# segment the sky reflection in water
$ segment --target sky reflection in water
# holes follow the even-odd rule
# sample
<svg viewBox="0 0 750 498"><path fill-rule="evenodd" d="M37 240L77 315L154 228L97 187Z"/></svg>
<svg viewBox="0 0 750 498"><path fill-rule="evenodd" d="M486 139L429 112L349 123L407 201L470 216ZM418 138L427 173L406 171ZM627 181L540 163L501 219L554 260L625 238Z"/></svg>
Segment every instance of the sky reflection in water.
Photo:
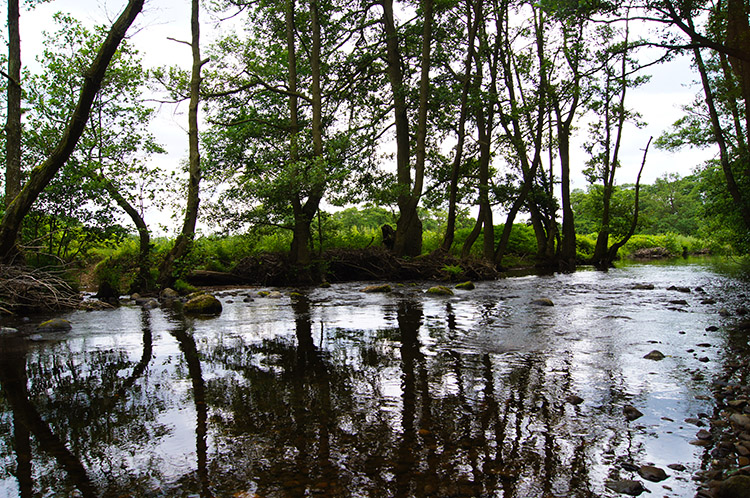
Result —
<svg viewBox="0 0 750 498"><path fill-rule="evenodd" d="M74 332L39 343L5 339L2 343L0 415L0 493L4 496L280 496L615 496L603 486L608 479L639 478L621 467L623 462L664 467L671 478L645 486L660 496L694 496L692 473L706 464L705 450L689 444L698 429L683 419L712 411L710 380L721 368L727 346L725 331L705 332L708 325L723 325L717 309L737 305L748 284L701 265L668 266L634 265L604 273L583 270L572 274L518 277L478 284L475 291L459 291L451 298L425 296L426 284L406 285L387 295L360 293L363 283L343 284L275 299L257 297L255 289L223 294L224 314L214 319L183 318L178 312L125 307L112 311L69 314ZM626 403L638 407L645 416L627 423L621 411ZM667 356L659 363L642 357L655 348ZM554 300L553 308L530 304L541 296ZM634 290L634 283L654 283L655 290ZM685 473L666 469L672 462L686 465ZM690 294L666 289L672 285L691 287ZM571 394L585 399L579 406L565 401ZM718 304L700 303L710 295Z"/></svg>

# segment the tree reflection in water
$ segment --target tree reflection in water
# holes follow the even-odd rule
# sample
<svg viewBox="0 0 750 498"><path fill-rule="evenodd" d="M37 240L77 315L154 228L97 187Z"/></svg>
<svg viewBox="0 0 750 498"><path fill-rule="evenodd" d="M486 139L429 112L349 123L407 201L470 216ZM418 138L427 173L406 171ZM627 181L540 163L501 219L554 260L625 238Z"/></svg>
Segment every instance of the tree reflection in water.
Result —
<svg viewBox="0 0 750 498"><path fill-rule="evenodd" d="M359 328L334 315L352 312L351 301L339 309L314 290L279 300L225 308L223 317L203 321L157 310L140 314L142 335L129 348L114 342L106 347L87 346L80 338L37 345L3 342L0 378L2 388L0 449L4 483L15 478L19 496L66 495L75 487L84 495L119 496L378 496L401 497L417 496L590 497L603 495L606 479L629 478L620 464L646 460L647 431L622 417L622 404L641 402L645 389L628 379L622 351L613 337L602 335L582 357L575 349L578 344L524 350L472 344L478 327L486 334L501 330L509 309L493 295L469 308L454 299L426 299L418 290L374 298L368 313L378 325ZM550 344L556 340L543 313L524 314L529 337L541 333ZM581 392L581 378L593 384L581 406L565 402L567 396ZM259 319L263 305L276 311Z"/></svg>

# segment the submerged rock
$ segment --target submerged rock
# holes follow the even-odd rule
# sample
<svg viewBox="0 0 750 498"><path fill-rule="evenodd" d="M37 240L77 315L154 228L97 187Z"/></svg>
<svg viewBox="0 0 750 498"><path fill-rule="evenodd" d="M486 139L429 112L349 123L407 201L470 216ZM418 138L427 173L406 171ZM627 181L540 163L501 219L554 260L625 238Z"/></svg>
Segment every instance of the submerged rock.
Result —
<svg viewBox="0 0 750 498"><path fill-rule="evenodd" d="M637 496L646 491L645 487L643 485L640 481L630 480L622 480L618 481L610 481L606 482L605 486L609 489L617 493L627 494L633 496Z"/></svg>
<svg viewBox="0 0 750 498"><path fill-rule="evenodd" d="M444 286L433 286L426 291L428 294L440 296L450 296L454 295L452 290Z"/></svg>
<svg viewBox="0 0 750 498"><path fill-rule="evenodd" d="M554 304L552 300L548 298L539 298L532 301L532 304L543 306L554 306Z"/></svg>
<svg viewBox="0 0 750 498"><path fill-rule="evenodd" d="M48 320L40 324L37 328L37 332L66 332L71 331L72 327L71 323L67 320L58 318L53 318L55 319Z"/></svg>
<svg viewBox="0 0 750 498"><path fill-rule="evenodd" d="M222 306L219 300L215 297L209 294L203 294L195 297L186 302L184 307L184 311L189 314L212 315L219 315L222 311Z"/></svg>

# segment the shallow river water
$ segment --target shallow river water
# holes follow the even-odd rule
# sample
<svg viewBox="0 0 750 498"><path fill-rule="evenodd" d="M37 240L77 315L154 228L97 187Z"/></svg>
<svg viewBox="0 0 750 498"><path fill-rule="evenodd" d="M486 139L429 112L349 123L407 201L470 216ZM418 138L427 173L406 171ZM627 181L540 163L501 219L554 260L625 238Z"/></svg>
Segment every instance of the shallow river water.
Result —
<svg viewBox="0 0 750 498"><path fill-rule="evenodd" d="M0 496L193 496L197 497L392 496L612 497L607 481L640 478L627 464L651 464L666 470L669 478L659 483L643 481L654 497L694 497L698 485L691 478L711 460L707 449L691 444L700 428L684 419L705 419L713 413L712 380L726 360L730 319L718 315L719 308L737 309L750 293L749 282L699 261L677 265L631 265L606 272L583 270L570 274L508 277L442 298L424 294L429 283L399 285L389 294L362 293L365 282L306 289L280 289L282 297L258 297L259 288L220 291L224 312L217 318L187 318L172 309L143 310L135 306L63 315L74 325L70 334L0 341ZM622 412L627 404L639 409L644 416L629 422ZM655 348L667 356L661 362L643 358ZM537 298L550 298L555 306L532 304ZM683 464L685 471L671 470L668 464ZM653 284L654 289L638 289L636 284ZM668 290L670 286L688 287L691 291Z"/></svg>

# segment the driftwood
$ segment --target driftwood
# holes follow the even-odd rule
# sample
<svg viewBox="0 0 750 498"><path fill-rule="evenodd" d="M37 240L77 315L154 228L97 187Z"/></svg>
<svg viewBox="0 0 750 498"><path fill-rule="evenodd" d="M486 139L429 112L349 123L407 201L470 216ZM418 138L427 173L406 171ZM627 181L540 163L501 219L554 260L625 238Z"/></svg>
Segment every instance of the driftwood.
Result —
<svg viewBox="0 0 750 498"><path fill-rule="evenodd" d="M81 302L81 296L63 279L59 273L15 265L0 265L0 308L3 313L10 313L21 310L28 310L42 312L78 308Z"/></svg>

